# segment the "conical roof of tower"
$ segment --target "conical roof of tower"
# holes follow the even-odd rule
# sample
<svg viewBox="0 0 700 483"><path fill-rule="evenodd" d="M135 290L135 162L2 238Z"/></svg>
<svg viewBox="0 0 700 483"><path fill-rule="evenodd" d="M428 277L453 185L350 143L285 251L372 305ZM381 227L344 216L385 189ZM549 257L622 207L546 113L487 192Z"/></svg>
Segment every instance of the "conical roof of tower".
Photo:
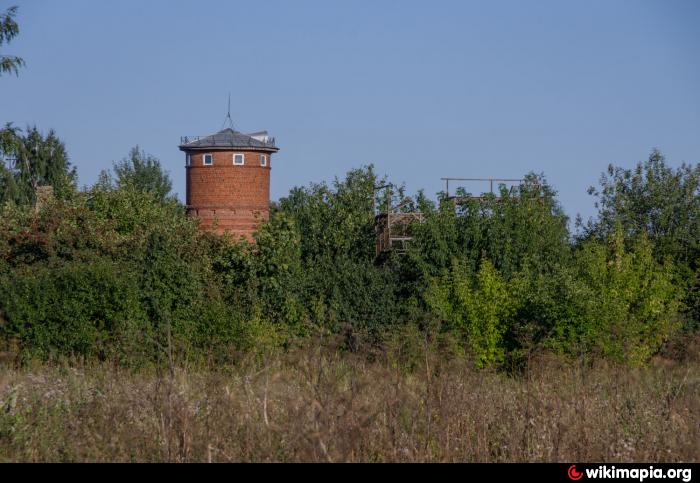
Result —
<svg viewBox="0 0 700 483"><path fill-rule="evenodd" d="M231 128L226 128L214 134L205 137L183 138L183 143L179 146L181 150L220 149L250 149L254 150L275 152L279 150L274 143L274 138L265 138L266 142L255 138L250 135L239 132ZM262 133L253 133L257 135Z"/></svg>

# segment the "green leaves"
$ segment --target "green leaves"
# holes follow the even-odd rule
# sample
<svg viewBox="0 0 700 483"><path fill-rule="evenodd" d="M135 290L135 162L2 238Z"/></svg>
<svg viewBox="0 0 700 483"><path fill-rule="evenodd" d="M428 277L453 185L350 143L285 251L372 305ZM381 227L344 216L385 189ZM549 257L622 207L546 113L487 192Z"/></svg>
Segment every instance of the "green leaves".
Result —
<svg viewBox="0 0 700 483"><path fill-rule="evenodd" d="M306 188L294 188L287 197L280 199L280 210L292 217L299 231L303 236L301 240L302 258L311 259L317 256L335 256L344 254L370 261L374 258L374 220L375 186L379 183L371 165L365 168L353 170L347 173L345 180L335 179L332 188L324 184L313 184Z"/></svg>
<svg viewBox="0 0 700 483"><path fill-rule="evenodd" d="M662 344L679 326L682 291L674 282L673 267L670 263L660 264L655 261L652 252L652 245L643 237L637 240L629 250L624 247L622 232L618 230L608 247L597 243L586 243L576 255L578 275L587 287L587 296L582 307L583 317L579 318L576 330L584 347L595 348L601 354L632 365L642 364L658 351Z"/></svg>
<svg viewBox="0 0 700 483"><path fill-rule="evenodd" d="M375 258L374 211L378 181L371 167L352 171L343 180L292 190L257 233L254 245L198 231L196 219L186 217L182 205L151 186L166 186L159 182L136 186L137 171L160 168L135 150L116 184L106 178L89 190L62 197L36 211L28 205L5 204L0 220L0 333L5 340L17 339L24 350L42 357L73 356L112 358L128 364L161 360L172 351L180 357L226 359L236 352L270 350L315 333L343 333L348 347L355 350L364 343L381 344L386 334L430 330L439 320L445 341L457 341L479 367L516 365L534 351L548 350L573 356L599 356L631 365L644 364L678 328L682 301L698 294L685 292L697 279L697 270L684 282L670 252L665 258L662 238L633 231L631 217L619 217L613 226L586 240L570 242L567 221L550 186L533 174L516 194L503 189L499 198L434 205L419 194L416 203L424 213L424 223L413 227L414 241L407 253ZM11 182L23 180L8 170ZM624 182L637 175L621 175Z"/></svg>
<svg viewBox="0 0 700 483"><path fill-rule="evenodd" d="M668 257L675 265L675 283L685 287L686 327L691 330L700 326L700 300L695 296L700 286L695 275L700 268L700 164L693 165L683 164L676 169L668 165L663 155L657 150L653 150L647 160L639 163L632 169L609 167L608 172L601 177L599 189L592 188L588 191L597 198L598 217L584 226L579 222L582 229L581 239L604 240L614 236L617 229L621 230L624 241L628 246L641 236L649 240L654 258L662 264Z"/></svg>
<svg viewBox="0 0 700 483"><path fill-rule="evenodd" d="M149 154L135 146L130 152L128 157L113 165L113 169L116 179L113 180L108 172L103 171L100 176L99 186L104 189L121 189L138 191L152 194L158 201L172 201L176 198L171 195L172 183L168 174L163 170L159 159Z"/></svg>
<svg viewBox="0 0 700 483"><path fill-rule="evenodd" d="M19 27L14 18L15 18L17 11L17 7L14 6L7 9L4 14L0 14L0 46L9 42L19 34ZM9 55L0 55L0 74L5 73L14 73L16 76L20 67L24 66L24 60L20 57Z"/></svg>
<svg viewBox="0 0 700 483"><path fill-rule="evenodd" d="M627 239L643 234L653 243L653 250L658 259L668 256L685 263L695 262L700 252L700 171L700 165L693 166L685 164L676 169L668 166L664 157L658 150L654 150L645 162L637 164L634 169L627 169L610 167L607 174L601 177L600 188L589 190L597 199L599 218L585 228L584 235L601 238L612 235L618 223Z"/></svg>
<svg viewBox="0 0 700 483"><path fill-rule="evenodd" d="M0 277L0 287L2 294L0 306L7 322L2 328L3 337L15 338L30 352L44 357L71 354L105 358L108 354L115 355L122 342L132 345L142 341L141 333L149 327L149 319L139 303L138 283L132 270L104 259L89 262L75 261L58 262L22 267L10 275Z"/></svg>
<svg viewBox="0 0 700 483"><path fill-rule="evenodd" d="M241 323L224 304L216 275L212 270L212 236L198 232L195 221L186 217L176 205L162 202L149 193L130 190L103 191L98 189L46 205L39 212L23 207L5 206L0 218L0 312L6 323L0 326L3 339L17 338L25 350L42 357L66 356L111 357L130 363L162 359L165 347L172 343L174 351L198 357L212 344L235 346ZM165 336L169 329L173 338Z"/></svg>
<svg viewBox="0 0 700 483"><path fill-rule="evenodd" d="M20 130L8 125L0 133L0 154L5 155L5 160L0 159L0 199L2 203L10 202L20 205L33 205L36 200L36 189L41 186L52 186L55 198L66 198L75 193L77 181L77 173L70 163L63 143L51 129L45 137L36 127L27 128L26 134L22 135Z"/></svg>
<svg viewBox="0 0 700 483"><path fill-rule="evenodd" d="M541 176L529 175L525 183L514 194L502 187L498 198L490 196L483 200L473 199L461 202L456 207L453 202L444 200L438 210L425 212L425 223L415 228L416 234L410 256L422 269L427 276L433 276L442 269L448 268L451 258L458 257L467 261L473 271L482 257L488 258L501 273L508 277L518 272L526 262L537 266L537 270L546 270L567 257L569 250L567 219L556 200L554 191Z"/></svg>
<svg viewBox="0 0 700 483"><path fill-rule="evenodd" d="M520 280L516 277L509 282L504 279L487 259L482 260L478 271L474 275L463 261L453 259L452 266L448 274L438 278L433 279L425 296L429 307L445 321L450 329L456 330L462 334L464 342L468 345L478 368L503 362L506 354L506 344L504 336L509 326L513 323L515 314L520 306Z"/></svg>

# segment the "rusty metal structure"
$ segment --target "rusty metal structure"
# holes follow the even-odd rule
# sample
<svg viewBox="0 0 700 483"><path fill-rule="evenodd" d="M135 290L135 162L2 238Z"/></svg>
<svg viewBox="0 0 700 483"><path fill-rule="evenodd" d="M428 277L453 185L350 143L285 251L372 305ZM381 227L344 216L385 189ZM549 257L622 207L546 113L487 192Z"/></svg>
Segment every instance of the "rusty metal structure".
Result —
<svg viewBox="0 0 700 483"><path fill-rule="evenodd" d="M377 257L386 252L393 251L404 254L412 238L411 228L414 223L421 223L423 220L423 213L411 209L410 205L412 201L410 198L405 198L393 207L391 206L392 200L391 184L375 187L375 192L382 189L386 189L385 195L386 199L386 207L384 211L378 212L375 216L376 252Z"/></svg>
<svg viewBox="0 0 700 483"><path fill-rule="evenodd" d="M402 253L406 251L408 244L412 239L411 227L414 222L421 223L424 215L420 212L402 212L392 209L387 212L376 215L375 219L376 241L376 251L377 255L387 251L395 251Z"/></svg>

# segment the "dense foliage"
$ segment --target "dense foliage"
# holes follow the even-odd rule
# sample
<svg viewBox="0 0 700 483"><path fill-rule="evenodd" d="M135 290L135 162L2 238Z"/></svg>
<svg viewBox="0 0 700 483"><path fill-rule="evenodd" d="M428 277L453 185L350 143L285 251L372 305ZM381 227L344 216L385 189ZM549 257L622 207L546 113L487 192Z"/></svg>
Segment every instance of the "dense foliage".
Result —
<svg viewBox="0 0 700 483"><path fill-rule="evenodd" d="M594 220L590 220L583 232L584 237L601 241L609 237L618 227L622 229L626 240L633 240L640 236L646 236L650 241L654 256L660 263L667 259L673 262L677 277L677 282L683 285L685 305L689 315L686 319L687 329L697 331L700 318L700 165L691 166L685 163L675 169L667 165L664 156L657 150L653 150L647 161L637 164L633 170L610 166L607 173L602 176L599 189L590 188L589 192L596 197L600 215Z"/></svg>
<svg viewBox="0 0 700 483"><path fill-rule="evenodd" d="M43 135L36 126L27 128L25 132L8 124L0 132L0 202L10 202L20 205L32 205L36 200L37 187L50 186L57 197L65 198L76 190L77 173L69 162L64 143L58 138L53 130L49 131L47 135Z"/></svg>
<svg viewBox="0 0 700 483"><path fill-rule="evenodd" d="M164 200L169 196L172 189L172 183L167 173L162 170L160 160L135 146L129 153L129 156L113 164L114 175L106 170L101 172L97 186L106 189L133 189L152 193L159 200Z"/></svg>
<svg viewBox="0 0 700 483"><path fill-rule="evenodd" d="M111 360L128 365L176 358L226 360L239 354L287 347L314 335L343 334L346 350L381 346L409 329L449 344L454 354L470 358L477 367L518 365L533 351L551 351L572 357L602 357L632 365L644 364L670 340L697 328L697 279L698 167L670 169L657 151L632 171L613 169L601 182L599 214L573 237L554 190L542 175L529 174L522 186L480 199L430 201L421 193L404 206L423 211L423 222L412 225L413 241L406 252L375 255L375 212L385 201L376 189L388 183L368 167L350 171L345 178L295 189L273 206L270 221L259 228L254 245L201 232L170 192L170 180L156 159L136 149L93 187L78 191L62 145L52 132L46 139L33 130L26 137L36 140L37 150L17 149L38 169L24 173L21 162L6 170L0 231L0 332L4 344L22 356L48 358L68 356ZM55 186L56 197L36 210L30 191L39 182ZM54 145L52 162L42 164L41 151ZM403 190L388 184L397 199L404 199Z"/></svg>

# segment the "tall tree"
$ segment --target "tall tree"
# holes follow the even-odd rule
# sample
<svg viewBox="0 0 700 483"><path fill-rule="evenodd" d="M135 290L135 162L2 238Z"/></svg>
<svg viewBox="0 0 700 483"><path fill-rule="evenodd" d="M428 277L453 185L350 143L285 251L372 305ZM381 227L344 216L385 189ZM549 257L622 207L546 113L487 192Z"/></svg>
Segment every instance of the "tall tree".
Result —
<svg viewBox="0 0 700 483"><path fill-rule="evenodd" d="M114 181L109 173L103 172L100 176L99 185L109 185L121 189L133 189L153 194L156 198L163 201L169 198L171 194L172 183L168 173L164 171L158 158L149 154L135 146L130 151L128 156L120 161L113 164L113 168L116 179Z"/></svg>
<svg viewBox="0 0 700 483"><path fill-rule="evenodd" d="M303 236L301 241L302 249L302 256L306 259L318 256L331 256L348 255L359 260L374 260L374 230L375 186L386 182L379 180L372 165L349 171L344 180L336 178L331 187L324 183L294 188L287 197L280 199L280 209L292 217Z"/></svg>
<svg viewBox="0 0 700 483"><path fill-rule="evenodd" d="M584 236L604 238L613 233L618 222L622 226L626 239L630 240L643 233L652 241L658 258L669 256L679 263L693 263L700 258L700 164L694 166L683 163L677 170L667 164L664 156L655 148L645 162L640 162L632 169L609 166L607 173L601 176L599 188L589 188L589 193L597 198L598 217L584 226Z"/></svg>
<svg viewBox="0 0 700 483"><path fill-rule="evenodd" d="M10 42L19 32L19 27L14 18L18 7L14 6L7 9L5 13L0 15L0 46ZM17 56L0 54L0 75L4 73L13 73L18 76L18 69L25 64L23 59Z"/></svg>
<svg viewBox="0 0 700 483"><path fill-rule="evenodd" d="M599 188L590 188L588 192L597 198L598 217L583 228L582 238L607 239L615 230L617 225L621 226L628 245L640 236L646 236L652 243L655 257L660 261L670 257L675 263L681 280L685 281L689 286L685 302L690 311L696 327L700 327L700 164L692 165L683 163L678 169L669 166L660 151L654 149L646 161L639 163L632 169L609 166L608 172L601 177Z"/></svg>
<svg viewBox="0 0 700 483"><path fill-rule="evenodd" d="M33 204L36 198L36 189L40 186L51 186L56 196L60 198L64 197L75 190L77 181L77 174L75 168L69 162L64 143L57 137L54 131L50 130L45 137L36 126L28 128L24 136L18 128L7 125L0 134L0 153L3 157L0 161L0 201L11 201L21 205Z"/></svg>

